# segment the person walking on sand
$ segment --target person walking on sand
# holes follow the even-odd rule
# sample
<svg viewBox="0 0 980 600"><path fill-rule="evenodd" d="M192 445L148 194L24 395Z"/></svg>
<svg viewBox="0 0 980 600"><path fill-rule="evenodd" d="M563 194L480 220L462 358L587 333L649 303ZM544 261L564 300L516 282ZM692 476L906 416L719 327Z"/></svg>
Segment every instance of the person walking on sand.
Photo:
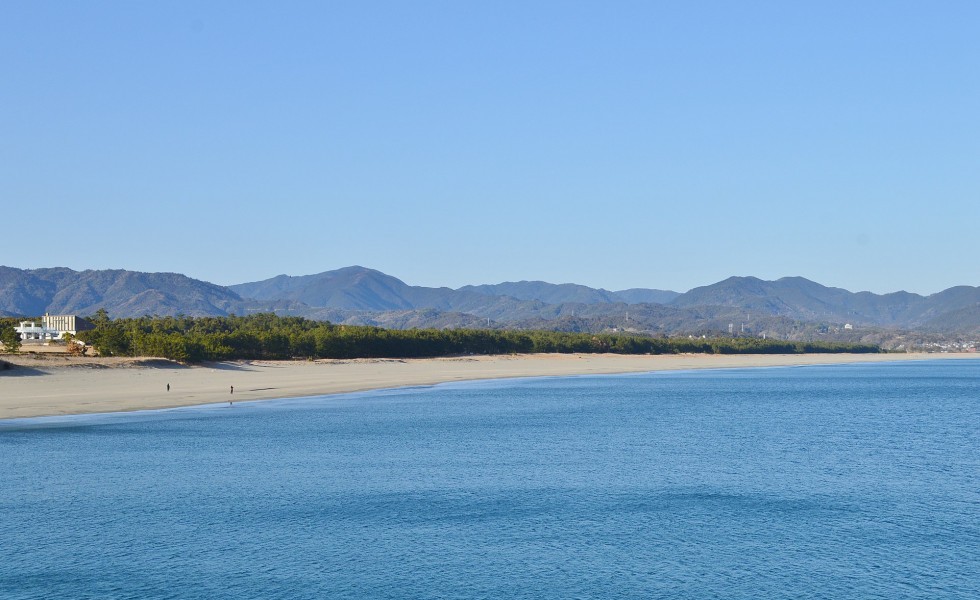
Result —
<svg viewBox="0 0 980 600"><path fill-rule="evenodd" d="M234 391L234 385L230 386L230 394L233 395ZM233 404L232 399L229 399L229 406L233 406Z"/></svg>
<svg viewBox="0 0 980 600"><path fill-rule="evenodd" d="M166 388L166 389L169 393L170 389L170 385L171 384L167 383Z"/></svg>

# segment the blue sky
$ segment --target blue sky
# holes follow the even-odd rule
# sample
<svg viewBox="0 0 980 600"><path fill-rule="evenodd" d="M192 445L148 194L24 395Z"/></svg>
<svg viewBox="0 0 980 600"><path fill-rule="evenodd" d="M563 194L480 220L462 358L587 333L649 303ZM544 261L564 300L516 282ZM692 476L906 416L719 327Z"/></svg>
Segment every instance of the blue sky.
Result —
<svg viewBox="0 0 980 600"><path fill-rule="evenodd" d="M416 285L449 286L535 278L615 289L644 287L684 290L735 275L801 276L846 289L930 293L958 284L980 285L977 245L980 240L980 3L970 2L355 2L22 2L0 6L0 190L5 224L0 264L22 268L57 266L179 272L221 284L319 272L355 264L374 267Z"/></svg>

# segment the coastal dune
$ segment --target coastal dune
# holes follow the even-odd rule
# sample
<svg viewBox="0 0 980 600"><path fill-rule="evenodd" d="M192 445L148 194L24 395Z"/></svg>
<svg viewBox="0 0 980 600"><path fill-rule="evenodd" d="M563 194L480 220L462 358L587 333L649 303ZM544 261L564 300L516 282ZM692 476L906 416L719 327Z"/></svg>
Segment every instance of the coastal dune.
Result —
<svg viewBox="0 0 980 600"><path fill-rule="evenodd" d="M942 359L978 359L979 354L816 354L792 355L687 355L542 354L528 355L473 356L426 359L376 359L292 361L239 361L186 366L162 360L49 356L41 359L28 356L2 357L14 367L0 372L0 419L155 409L226 402L316 396L360 391L484 379L626 373L715 368L737 368Z"/></svg>

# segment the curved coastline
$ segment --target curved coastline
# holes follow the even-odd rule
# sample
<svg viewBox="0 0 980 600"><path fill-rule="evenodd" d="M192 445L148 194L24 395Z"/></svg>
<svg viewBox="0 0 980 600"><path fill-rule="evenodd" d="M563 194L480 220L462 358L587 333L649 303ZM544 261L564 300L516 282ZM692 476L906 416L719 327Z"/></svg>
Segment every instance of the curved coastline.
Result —
<svg viewBox="0 0 980 600"><path fill-rule="evenodd" d="M127 359L6 358L17 366L0 376L0 420L53 416L127 412L224 403L309 397L491 379L635 373L684 370L819 365L946 359L980 359L980 354L929 354L680 355L557 354L474 356L425 359L373 359L297 361L238 361L189 367L166 361Z"/></svg>

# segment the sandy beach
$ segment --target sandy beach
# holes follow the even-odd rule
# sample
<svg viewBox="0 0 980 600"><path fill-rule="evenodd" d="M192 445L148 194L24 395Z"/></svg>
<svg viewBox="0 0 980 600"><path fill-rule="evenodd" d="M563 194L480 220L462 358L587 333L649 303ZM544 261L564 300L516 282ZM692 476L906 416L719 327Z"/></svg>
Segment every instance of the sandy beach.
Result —
<svg viewBox="0 0 980 600"><path fill-rule="evenodd" d="M153 409L226 402L301 397L482 379L645 372L677 370L831 364L944 359L980 359L980 354L873 354L752 355L673 355L551 354L456 357L431 359L377 359L294 361L251 361L212 363L199 366L185 366L163 360L50 356L0 356L15 367L0 372L0 419Z"/></svg>

